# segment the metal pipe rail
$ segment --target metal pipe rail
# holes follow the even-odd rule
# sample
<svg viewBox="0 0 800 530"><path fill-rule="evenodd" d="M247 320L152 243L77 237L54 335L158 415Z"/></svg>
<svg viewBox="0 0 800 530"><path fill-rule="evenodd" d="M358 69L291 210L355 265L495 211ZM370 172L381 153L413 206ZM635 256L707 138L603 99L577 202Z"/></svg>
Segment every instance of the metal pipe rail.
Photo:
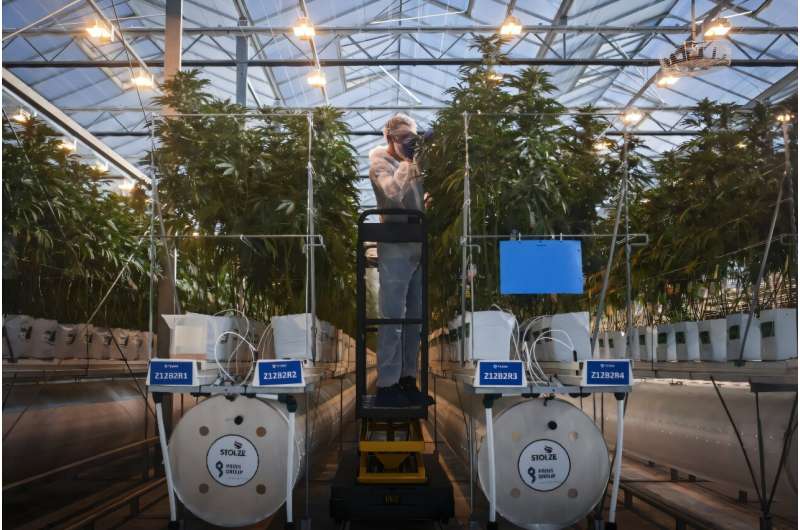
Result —
<svg viewBox="0 0 800 530"><path fill-rule="evenodd" d="M477 66L482 64L483 59L475 57L467 58L391 58L369 59L354 58L332 59L320 59L320 67L365 66ZM512 57L504 61L503 65L514 66L595 66L624 67L628 66L651 67L660 66L660 59L656 58L609 59L601 58L534 58ZM89 59L85 60L27 60L5 61L4 69L31 68L60 68L64 69L95 68L129 68L129 62L122 60ZM742 68L749 67L796 67L797 57L782 59L732 59L730 66ZM246 62L249 67L287 67L306 68L315 66L313 61L306 59L251 59ZM192 59L183 61L183 66L189 68L236 67L239 63L234 59ZM164 58L154 58L147 61L148 65L154 68L164 68Z"/></svg>
<svg viewBox="0 0 800 530"><path fill-rule="evenodd" d="M362 26L318 26L314 28L317 35L330 35L343 36L368 33L389 34L443 33L452 34L477 33L497 33L498 27L488 25L446 26L388 26L373 24ZM652 34L689 34L691 30L690 26L669 25L665 26L645 25L616 26L612 25L561 25L542 24L522 26L522 33L540 34L553 33L576 34L596 34L611 35L645 33ZM265 34L271 36L281 34L293 34L293 27L245 26L184 27L182 31L183 35L226 36L234 36ZM85 36L85 28L73 29L53 27L34 28L27 26L22 28L3 28L4 40L14 36L19 33L27 37L44 35L73 36ZM743 26L731 28L729 34L797 34L798 28L791 26ZM162 27L127 27L122 29L128 37L151 36L163 35L167 29Z"/></svg>
<svg viewBox="0 0 800 530"><path fill-rule="evenodd" d="M140 508L139 503L141 497L163 486L165 482L165 478L161 477L136 487L131 490L96 507L89 510L74 518L62 527L65 530L78 530L92 527L95 522L103 517L112 513L126 506L130 507L132 514L137 514Z"/></svg>
<svg viewBox="0 0 800 530"><path fill-rule="evenodd" d="M80 460L28 478L3 486L2 491L4 493L47 479L51 479L57 476L65 474L90 464L95 464L115 456L126 453L143 446L148 449L159 441L159 437L151 437L146 439L95 455L95 456Z"/></svg>

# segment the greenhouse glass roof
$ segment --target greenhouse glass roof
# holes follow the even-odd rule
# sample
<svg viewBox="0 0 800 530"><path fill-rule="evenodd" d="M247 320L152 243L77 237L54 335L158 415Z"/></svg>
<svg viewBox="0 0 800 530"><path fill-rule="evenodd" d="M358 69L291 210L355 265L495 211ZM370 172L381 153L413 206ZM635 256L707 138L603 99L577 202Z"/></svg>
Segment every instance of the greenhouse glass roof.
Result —
<svg viewBox="0 0 800 530"><path fill-rule="evenodd" d="M658 61L690 36L691 0L392 0L183 0L182 60L184 68L199 68L217 96L235 100L237 80L237 40L247 43L247 106L313 107L327 103L345 109L365 175L367 152L383 140L375 133L392 113L404 109L424 127L449 100L444 91L456 83L460 64L478 58L470 46L473 36L494 33L509 13L522 21L522 33L505 48L514 62L540 64L552 74L559 102L571 109L590 104L609 111L634 105L645 110L645 118L636 126L655 155L685 140L682 117L702 97L749 106L757 100L776 101L797 92L797 2L786 0L697 0L696 11L699 22L726 17L734 28L727 36L734 64L702 76L686 78L668 88L657 87ZM139 164L149 145L149 113L161 111L152 101L155 90L132 90L131 75L143 69L140 60L159 82L162 78L167 34L165 9L175 0L6 0L3 4L3 67L133 164ZM112 42L102 43L87 36L86 27L105 20L120 29ZM306 14L317 30L313 43L295 37L291 27ZM307 85L306 77L318 61L327 80L324 90ZM7 111L20 105L6 89L2 102ZM506 74L524 66L516 64L498 68ZM368 183L363 182L365 204L371 201Z"/></svg>

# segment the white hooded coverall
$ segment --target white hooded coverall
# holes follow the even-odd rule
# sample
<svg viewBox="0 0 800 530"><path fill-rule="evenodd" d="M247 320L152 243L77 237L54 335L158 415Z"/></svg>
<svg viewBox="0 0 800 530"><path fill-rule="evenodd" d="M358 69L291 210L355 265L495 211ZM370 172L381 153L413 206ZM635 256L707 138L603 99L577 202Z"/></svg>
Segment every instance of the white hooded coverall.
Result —
<svg viewBox="0 0 800 530"><path fill-rule="evenodd" d="M421 318L421 272L420 267L421 243L378 243L379 307L382 318ZM378 208L385 209L391 208L424 210L422 179L414 162L399 161L388 153L387 146L373 148L369 155L370 165L369 176L376 196ZM394 385L403 376L417 377L417 358L420 341L421 325L380 325L378 332L378 388ZM405 216L384 216L381 222L406 222Z"/></svg>

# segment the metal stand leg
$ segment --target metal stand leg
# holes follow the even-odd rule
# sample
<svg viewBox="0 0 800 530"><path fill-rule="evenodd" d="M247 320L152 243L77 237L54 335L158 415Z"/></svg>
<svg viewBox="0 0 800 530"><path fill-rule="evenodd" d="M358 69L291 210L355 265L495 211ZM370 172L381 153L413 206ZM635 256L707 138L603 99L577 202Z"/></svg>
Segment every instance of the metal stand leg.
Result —
<svg viewBox="0 0 800 530"><path fill-rule="evenodd" d="M476 530L480 527L476 519L474 491L474 463L475 443L474 438L475 434L474 421L473 416L469 414L468 421L468 428L467 433L468 437L469 459L469 508L470 518L468 524L468 530Z"/></svg>
<svg viewBox="0 0 800 530"><path fill-rule="evenodd" d="M493 424L493 410L492 408L495 397L487 395L484 399L486 430L486 434L485 441L488 459L489 472L488 481L488 490L489 512L488 517L487 530L497 530L496 511L496 484L495 461L494 433Z"/></svg>
<svg viewBox="0 0 800 530"><path fill-rule="evenodd" d="M169 456L166 432L164 425L162 401L162 394L154 394L154 399L156 406L157 425L167 484L170 513L170 520L168 526L171 530L181 528L177 516L177 510L173 484L173 478Z"/></svg>
<svg viewBox="0 0 800 530"><path fill-rule="evenodd" d="M293 497L294 479L295 471L294 467L296 418L297 403L290 395L286 401L286 405L288 413L288 429L287 452L286 492L286 500L285 504L286 510L286 523L285 527L287 530L294 529L295 525L293 519Z"/></svg>
<svg viewBox="0 0 800 530"><path fill-rule="evenodd" d="M614 463L614 473L608 517L608 521L606 525L606 529L616 529L616 510L621 474L623 444L624 422L624 394L619 393L614 395L617 401L617 412L616 441Z"/></svg>

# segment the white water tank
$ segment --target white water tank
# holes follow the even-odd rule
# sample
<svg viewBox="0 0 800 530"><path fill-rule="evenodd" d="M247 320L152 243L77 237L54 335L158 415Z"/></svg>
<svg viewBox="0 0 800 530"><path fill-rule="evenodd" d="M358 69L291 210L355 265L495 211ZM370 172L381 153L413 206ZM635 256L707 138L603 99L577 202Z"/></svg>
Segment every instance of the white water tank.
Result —
<svg viewBox="0 0 800 530"><path fill-rule="evenodd" d="M315 322L317 332L316 341L316 351L318 357L322 352L322 337L320 321L314 316L309 313L296 314L277 316L272 317L271 321L273 328L276 358L307 359L312 359L312 347L314 340L312 335Z"/></svg>
<svg viewBox="0 0 800 530"><path fill-rule="evenodd" d="M701 361L720 362L725 362L727 359L727 348L726 319L711 319L697 322L700 356Z"/></svg>
<svg viewBox="0 0 800 530"><path fill-rule="evenodd" d="M550 324L550 334L555 340L549 341L547 351L550 360L560 362L569 362L590 359L589 312L571 312L551 315Z"/></svg>
<svg viewBox="0 0 800 530"><path fill-rule="evenodd" d="M112 333L108 328L102 327L92 326L91 334L89 338L89 358L96 360L106 360L110 359L111 351L113 344Z"/></svg>
<svg viewBox="0 0 800 530"><path fill-rule="evenodd" d="M501 311L480 311L474 313L468 312L465 317L466 329L464 336L464 352L466 360L509 360L512 346L512 337L516 320L513 314ZM462 336L461 317L457 316L450 323L449 328L456 332L450 338L455 340L454 344L457 358L459 354L458 342Z"/></svg>
<svg viewBox="0 0 800 530"><path fill-rule="evenodd" d="M620 359L626 357L626 340L625 333L621 331L612 331L607 333L608 343L609 358Z"/></svg>
<svg viewBox="0 0 800 530"><path fill-rule="evenodd" d="M783 360L797 357L797 311L794 307L786 309L775 309L765 310L760 313L761 349L761 360Z"/></svg>
<svg viewBox="0 0 800 530"><path fill-rule="evenodd" d="M608 339L608 335L606 331L600 331L598 335L597 343L595 349L595 358L609 358Z"/></svg>
<svg viewBox="0 0 800 530"><path fill-rule="evenodd" d="M332 324L326 321L320 321L320 327L318 331L320 342L320 347L317 353L317 360L320 362L336 363L337 351L336 345L337 343L337 330Z"/></svg>
<svg viewBox="0 0 800 530"><path fill-rule="evenodd" d="M699 336L697 322L686 321L688 322L679 322L672 325L675 332L676 356L678 361L700 361Z"/></svg>
<svg viewBox="0 0 800 530"><path fill-rule="evenodd" d="M728 338L727 343L727 356L728 360L739 360L741 354L741 359L747 361L756 361L761 360L761 332L759 318L755 315L753 315L743 352L742 347L745 329L749 318L749 313L735 313L727 316L726 321Z"/></svg>
<svg viewBox="0 0 800 530"><path fill-rule="evenodd" d="M636 341L639 351L639 360L644 361L653 361L656 357L657 333L656 328L651 326L641 326L636 328Z"/></svg>
<svg viewBox="0 0 800 530"><path fill-rule="evenodd" d="M662 324L657 327L656 361L663 362L673 362L677 361L677 356L675 338L675 332L672 324Z"/></svg>
<svg viewBox="0 0 800 530"><path fill-rule="evenodd" d="M40 319L38 318L33 320L31 334L30 357L41 359L53 359L55 356L55 343L58 324L56 320L48 319Z"/></svg>
<svg viewBox="0 0 800 530"><path fill-rule="evenodd" d="M3 322L5 329L3 344L3 358L25 358L30 356L33 321L32 317L25 315L6 315Z"/></svg>
<svg viewBox="0 0 800 530"><path fill-rule="evenodd" d="M184 315L162 315L170 330L170 357L177 358L198 358L213 362L215 358L221 361L228 360L237 348L240 358L250 358L243 343L234 333L245 335L247 324L243 318L230 315L208 315L188 312Z"/></svg>

